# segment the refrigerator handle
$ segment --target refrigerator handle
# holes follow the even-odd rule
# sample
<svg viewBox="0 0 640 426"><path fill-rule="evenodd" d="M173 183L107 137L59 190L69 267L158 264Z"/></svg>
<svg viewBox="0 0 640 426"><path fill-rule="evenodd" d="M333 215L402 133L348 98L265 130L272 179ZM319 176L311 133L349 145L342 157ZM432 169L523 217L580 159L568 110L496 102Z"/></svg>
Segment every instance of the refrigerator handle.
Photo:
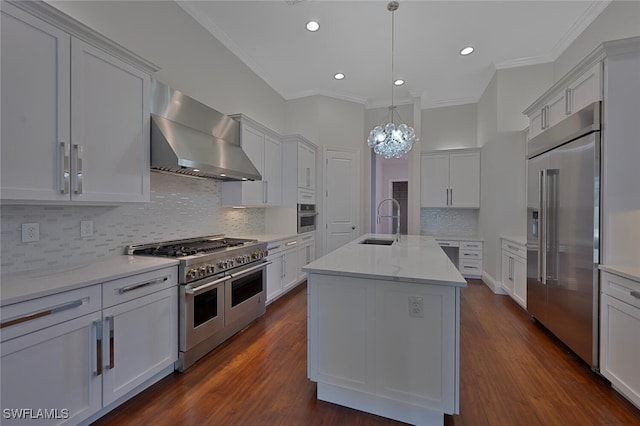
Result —
<svg viewBox="0 0 640 426"><path fill-rule="evenodd" d="M546 285L546 255L547 233L547 210L546 212L547 205L546 200L547 196L546 179L547 177L546 170L541 170L539 178L539 217L538 232L537 269L538 281Z"/></svg>

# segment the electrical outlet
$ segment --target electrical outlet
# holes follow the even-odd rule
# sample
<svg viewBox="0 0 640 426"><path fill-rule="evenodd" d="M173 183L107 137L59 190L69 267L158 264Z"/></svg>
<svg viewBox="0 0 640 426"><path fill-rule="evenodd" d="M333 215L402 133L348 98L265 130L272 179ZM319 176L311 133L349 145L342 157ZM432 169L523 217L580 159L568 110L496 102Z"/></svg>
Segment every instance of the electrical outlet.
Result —
<svg viewBox="0 0 640 426"><path fill-rule="evenodd" d="M86 221L81 221L80 228L80 235L81 237L85 237L92 236L94 232L93 225L93 221L88 220Z"/></svg>
<svg viewBox="0 0 640 426"><path fill-rule="evenodd" d="M39 241L39 223L22 223L22 242L30 242Z"/></svg>
<svg viewBox="0 0 640 426"><path fill-rule="evenodd" d="M422 297L416 296L409 296L408 300L409 302L409 316L416 318L424 318L424 302Z"/></svg>

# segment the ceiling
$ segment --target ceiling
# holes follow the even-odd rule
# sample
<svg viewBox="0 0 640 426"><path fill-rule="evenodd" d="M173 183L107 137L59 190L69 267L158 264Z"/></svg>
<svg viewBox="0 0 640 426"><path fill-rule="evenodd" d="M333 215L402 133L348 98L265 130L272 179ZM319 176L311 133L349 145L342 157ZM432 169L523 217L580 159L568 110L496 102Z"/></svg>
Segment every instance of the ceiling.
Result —
<svg viewBox="0 0 640 426"><path fill-rule="evenodd" d="M372 0L346 1L311 0L209 1L176 0L178 4L210 32L285 99L292 99L313 95L323 95L361 103L368 108L388 106L391 102L391 13L387 9L387 1ZM395 15L394 77L404 79L407 83L393 90L395 104L411 103L413 97L421 97L422 108L477 102L496 69L552 62L595 18L608 5L609 1L570 0L566 1L521 0L499 1L433 1L401 0ZM304 24L312 18L319 20L320 30L314 33L307 31ZM476 49L471 55L462 57L458 52L469 44ZM347 77L340 81L332 78L336 72L343 72Z"/></svg>

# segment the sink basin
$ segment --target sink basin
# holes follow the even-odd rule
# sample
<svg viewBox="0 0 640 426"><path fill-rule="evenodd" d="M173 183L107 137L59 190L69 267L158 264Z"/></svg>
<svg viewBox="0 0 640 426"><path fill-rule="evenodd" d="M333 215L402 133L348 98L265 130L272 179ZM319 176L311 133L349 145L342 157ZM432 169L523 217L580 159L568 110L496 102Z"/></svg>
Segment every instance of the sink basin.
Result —
<svg viewBox="0 0 640 426"><path fill-rule="evenodd" d="M360 242L359 244L378 245L380 245L389 246L393 244L394 240L381 239L369 238L371 239L366 239Z"/></svg>

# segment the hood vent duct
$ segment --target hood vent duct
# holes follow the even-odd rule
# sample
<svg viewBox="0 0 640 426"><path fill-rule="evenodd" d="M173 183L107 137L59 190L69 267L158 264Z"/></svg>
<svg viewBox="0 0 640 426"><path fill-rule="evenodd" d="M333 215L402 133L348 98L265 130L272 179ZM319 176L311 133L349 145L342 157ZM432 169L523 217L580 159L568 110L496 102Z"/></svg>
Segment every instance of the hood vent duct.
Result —
<svg viewBox="0 0 640 426"><path fill-rule="evenodd" d="M151 93L151 168L157 170L189 176L194 176L224 180L261 180L260 174L240 146L240 124L231 118L155 80L152 80Z"/></svg>

